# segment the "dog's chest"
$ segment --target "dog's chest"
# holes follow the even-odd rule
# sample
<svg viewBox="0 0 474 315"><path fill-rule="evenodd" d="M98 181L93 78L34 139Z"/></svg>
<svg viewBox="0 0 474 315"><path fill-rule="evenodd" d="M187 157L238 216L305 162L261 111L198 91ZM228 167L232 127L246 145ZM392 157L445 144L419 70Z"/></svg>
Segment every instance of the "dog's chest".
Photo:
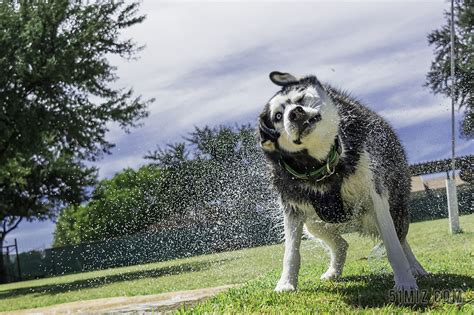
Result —
<svg viewBox="0 0 474 315"><path fill-rule="evenodd" d="M360 157L356 170L353 174L343 181L341 188L341 194L344 204L347 206L355 208L366 208L370 203L368 202L369 200L370 193L374 186L373 181L373 176L372 171L370 167L370 161L369 154L365 151Z"/></svg>
<svg viewBox="0 0 474 315"><path fill-rule="evenodd" d="M305 216L320 221L328 223L340 223L350 221L358 218L370 208L370 190L373 189L373 178L369 163L368 153L361 154L361 156L355 172L346 178L344 178L340 184L332 187L326 186L321 186L303 185L298 198L290 198L290 204L295 207L304 212ZM342 220L337 220L340 215L345 216ZM328 220L327 218L335 218L335 220Z"/></svg>

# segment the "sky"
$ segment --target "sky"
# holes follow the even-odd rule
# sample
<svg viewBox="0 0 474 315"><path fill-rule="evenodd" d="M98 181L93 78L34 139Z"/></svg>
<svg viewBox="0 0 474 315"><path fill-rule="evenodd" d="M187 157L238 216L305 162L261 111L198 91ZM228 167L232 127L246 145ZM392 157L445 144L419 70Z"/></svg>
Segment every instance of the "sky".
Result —
<svg viewBox="0 0 474 315"><path fill-rule="evenodd" d="M267 101L279 89L267 79L270 72L276 70L300 76L312 74L335 87L349 91L363 103L387 119L395 129L406 149L410 163L446 158L451 154L450 99L433 95L423 85L433 57L433 49L427 45L427 34L445 23L442 11L449 9L449 3L443 0L415 1L221 1L171 1L143 0L140 11L148 17L144 22L125 31L122 35L146 46L137 60L125 61L112 56L109 61L116 66L119 79L115 84L119 87L133 87L136 95L157 99L149 108L150 116L142 121L143 125L126 133L116 125L110 124L107 139L117 145L110 154L94 164L100 169L99 178L108 178L127 167L136 168L147 162L142 158L148 151L179 141L196 127L256 123L258 115ZM12 243L14 238L18 239L20 251L45 248L51 246L54 222L25 222L7 236L7 243ZM473 154L474 144L457 137L457 155ZM457 122L462 116L460 112L456 112Z"/></svg>

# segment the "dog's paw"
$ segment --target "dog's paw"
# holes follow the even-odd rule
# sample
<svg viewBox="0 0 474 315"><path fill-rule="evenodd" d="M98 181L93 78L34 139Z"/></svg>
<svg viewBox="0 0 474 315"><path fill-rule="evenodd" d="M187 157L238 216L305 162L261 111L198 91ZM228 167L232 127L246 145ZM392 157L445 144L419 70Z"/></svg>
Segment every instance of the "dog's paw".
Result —
<svg viewBox="0 0 474 315"><path fill-rule="evenodd" d="M399 291L403 291L407 292L412 291L417 291L418 289L418 287L415 281L410 281L406 282L397 282L395 283L394 290Z"/></svg>
<svg viewBox="0 0 474 315"><path fill-rule="evenodd" d="M325 273L321 275L320 279L323 280L334 280L340 278L341 274L342 273L334 268L329 268Z"/></svg>
<svg viewBox="0 0 474 315"><path fill-rule="evenodd" d="M420 265L419 265L412 268L411 269L413 275L419 277L424 277L429 275L429 273Z"/></svg>
<svg viewBox="0 0 474 315"><path fill-rule="evenodd" d="M296 290L296 286L291 284L287 282L283 283L278 283L274 290L276 292L289 292L294 291Z"/></svg>

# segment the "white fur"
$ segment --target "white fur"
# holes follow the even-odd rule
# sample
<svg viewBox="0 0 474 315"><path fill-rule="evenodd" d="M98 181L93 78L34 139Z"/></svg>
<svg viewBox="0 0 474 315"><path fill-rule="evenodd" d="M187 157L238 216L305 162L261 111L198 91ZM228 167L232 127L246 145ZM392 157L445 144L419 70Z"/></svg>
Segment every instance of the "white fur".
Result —
<svg viewBox="0 0 474 315"><path fill-rule="evenodd" d="M407 241L405 239L403 243L402 242L402 247L404 252L406 256L412 272L414 276L424 276L428 275L428 273L421 265L417 260L412 251Z"/></svg>
<svg viewBox="0 0 474 315"><path fill-rule="evenodd" d="M287 118L290 111L297 105L293 103L304 95L321 99L314 88L310 87L300 92L296 91L291 91L287 94L278 94L270 100L270 117L275 117L276 112L282 112L284 119L280 122L275 124L275 128L281 135L278 140L279 147L288 152L296 152L304 149L308 150L309 155L319 160L324 160L327 156L333 144L338 131L339 120L340 120L336 107L329 100L316 109L307 107L304 107L306 111L312 114L320 112L322 119L315 125L310 133L301 139L301 144L295 144L293 141L297 139L298 135L289 127L289 123ZM290 104L286 103L290 100Z"/></svg>
<svg viewBox="0 0 474 315"><path fill-rule="evenodd" d="M388 196L384 195L380 195L373 189L371 189L371 197L373 202L374 212L379 232L387 252L388 259L393 269L395 281L395 288L401 290L406 290L417 289L417 285L412 273L406 256L398 239L394 224L389 211L390 210L388 200Z"/></svg>
<svg viewBox="0 0 474 315"><path fill-rule="evenodd" d="M341 186L341 195L344 202L344 206L353 209L356 220L355 224L357 224L361 233L368 235L377 235L378 233L375 220L369 211L360 216L357 214L363 209L371 209L372 207L370 195L373 188L371 184L373 181L372 176L372 172L370 168L370 154L365 150L360 156L355 173L343 182Z"/></svg>
<svg viewBox="0 0 474 315"><path fill-rule="evenodd" d="M296 289L297 279L300 263L300 255L299 251L302 223L304 223L306 230L313 236L323 241L330 251L330 263L326 272L322 275L320 279L333 279L341 276L346 257L348 243L339 235L350 230L355 226L362 234L378 235L383 241L387 251L388 258L393 270L396 288L402 290L418 289L413 274L425 275L426 271L422 268L411 251L406 239L401 245L397 235L390 212L387 194L380 195L376 192L374 180L370 165L370 156L367 151L361 155L356 172L344 181L341 188L341 193L346 206L351 207L355 211L353 219L346 223L336 224L325 223L317 215L315 210L311 204L307 203L296 204L292 203L288 204L289 209L296 209L296 211L285 211L284 225L285 229L285 250L282 276L275 290L284 291Z"/></svg>
<svg viewBox="0 0 474 315"><path fill-rule="evenodd" d="M283 269L281 277L275 289L276 292L287 291L292 291L296 289L297 285L299 268L300 266L300 246L302 234L302 229L303 223L302 218L287 209L284 216L285 249L283 263Z"/></svg>
<svg viewBox="0 0 474 315"><path fill-rule="evenodd" d="M313 236L319 239L326 245L329 250L330 254L330 263L328 269L320 278L324 280L339 278L342 274L347 252L348 244L333 228L313 219L309 219L305 221L305 226L308 232Z"/></svg>

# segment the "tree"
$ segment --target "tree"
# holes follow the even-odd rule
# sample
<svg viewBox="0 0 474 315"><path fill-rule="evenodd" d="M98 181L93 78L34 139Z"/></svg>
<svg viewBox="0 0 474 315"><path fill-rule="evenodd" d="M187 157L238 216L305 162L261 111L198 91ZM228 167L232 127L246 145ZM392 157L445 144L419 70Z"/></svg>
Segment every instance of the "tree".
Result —
<svg viewBox="0 0 474 315"><path fill-rule="evenodd" d="M464 118L461 125L462 134L466 137L472 138L474 135L474 108L472 92L474 79L474 43L473 39L474 29L474 13L472 0L454 0L454 25L455 29L454 40L455 62L455 78L456 82L454 90L454 100L460 108L464 108ZM445 16L447 23L437 30L435 30L428 35L428 44L434 46L435 59L432 61L431 68L427 75L425 86L427 86L436 94L451 95L450 44L450 12L445 12Z"/></svg>
<svg viewBox="0 0 474 315"><path fill-rule="evenodd" d="M148 153L146 157L151 163L137 170L127 169L115 175L112 179L101 181L96 188L89 203L79 207L72 206L61 211L56 227L55 236L55 246L75 244L121 237L143 231L170 229L200 225L213 228L219 225L224 226L230 238L233 229L243 231L250 221L254 226L264 219L268 222L270 213L263 210L274 208L275 197L269 186L263 154L256 144L255 129L249 126L243 126L235 129L227 127L211 128L207 127L195 129L184 142L171 145Z"/></svg>
<svg viewBox="0 0 474 315"><path fill-rule="evenodd" d="M144 166L137 170L126 169L116 174L113 178L102 180L96 187L88 204L79 206L72 205L62 210L58 218L54 235L54 241L53 246L62 246L126 236L144 230L149 225L166 217L159 196L161 184L160 168L152 166Z"/></svg>
<svg viewBox="0 0 474 315"><path fill-rule="evenodd" d="M270 188L264 158L260 148L256 144L255 128L245 125L238 128L232 128L224 126L213 128L208 127L200 128L196 127L187 139L187 145L192 153L192 158L185 161L178 167L168 167L163 172L164 179L169 178L169 187L173 192L170 196L172 203L180 209L184 215L196 217L197 220L205 221L211 224L216 222L227 223L231 226L237 224L249 216L262 215L258 210L273 208L274 195ZM180 160L182 150L176 150L172 146L170 150L152 152L146 157L158 165L163 167L163 161ZM167 156L176 155L174 159Z"/></svg>
<svg viewBox="0 0 474 315"><path fill-rule="evenodd" d="M58 209L69 204L77 204L87 198L87 186L94 184L96 170L87 166L81 161L98 159L103 153L109 153L113 145L104 138L110 122L118 124L127 131L147 115L146 106L150 101L133 96L133 89L121 89L112 84L117 79L116 70L106 57L117 55L126 59L132 59L140 49L131 39L120 39L120 31L144 20L144 16L138 15L138 3L127 4L123 1L99 1L95 2L59 0L49 1L18 1L8 0L0 2L0 248L8 233L23 220L46 219L54 217ZM0 259L0 282L6 281L2 258Z"/></svg>

